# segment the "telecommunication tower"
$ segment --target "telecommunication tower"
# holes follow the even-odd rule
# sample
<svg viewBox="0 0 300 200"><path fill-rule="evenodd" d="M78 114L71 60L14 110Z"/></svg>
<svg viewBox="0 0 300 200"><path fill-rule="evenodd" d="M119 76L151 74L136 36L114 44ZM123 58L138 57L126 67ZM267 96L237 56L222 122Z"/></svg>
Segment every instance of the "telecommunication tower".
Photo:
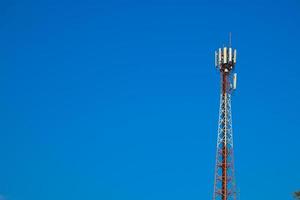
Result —
<svg viewBox="0 0 300 200"><path fill-rule="evenodd" d="M236 89L236 85L237 75L234 71L236 62L236 49L231 48L231 36L230 38L229 47L219 48L215 53L215 64L216 68L220 71L221 82L220 107L219 111L218 132L216 152L215 179L214 177L214 189L213 200L236 200L237 196L234 173L233 141L232 119L231 112L231 98L232 92Z"/></svg>

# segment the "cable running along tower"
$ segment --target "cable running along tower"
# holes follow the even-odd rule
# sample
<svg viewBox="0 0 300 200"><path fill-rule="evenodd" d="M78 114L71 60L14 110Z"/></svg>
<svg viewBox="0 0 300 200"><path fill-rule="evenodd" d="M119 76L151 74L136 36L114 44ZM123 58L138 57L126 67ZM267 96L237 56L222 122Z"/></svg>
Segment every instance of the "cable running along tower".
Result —
<svg viewBox="0 0 300 200"><path fill-rule="evenodd" d="M215 66L220 72L221 84L220 105L218 127L218 134L216 152L216 161L215 172L214 189L213 200L236 200L237 193L236 190L234 172L233 142L232 120L231 113L231 96L232 92L236 89L236 84L237 76L234 72L236 61L236 49L231 48L231 36L228 49L227 47L219 48L215 53Z"/></svg>

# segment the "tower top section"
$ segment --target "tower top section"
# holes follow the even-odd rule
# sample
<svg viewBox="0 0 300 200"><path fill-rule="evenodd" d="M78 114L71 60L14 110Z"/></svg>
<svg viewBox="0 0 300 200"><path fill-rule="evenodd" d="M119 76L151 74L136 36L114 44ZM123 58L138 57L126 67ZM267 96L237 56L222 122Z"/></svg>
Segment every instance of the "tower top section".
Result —
<svg viewBox="0 0 300 200"><path fill-rule="evenodd" d="M221 72L229 73L235 67L236 61L236 57L237 53L236 49L234 49L230 47L222 47L224 48L220 48L216 51L215 52L215 67L219 69L220 69Z"/></svg>

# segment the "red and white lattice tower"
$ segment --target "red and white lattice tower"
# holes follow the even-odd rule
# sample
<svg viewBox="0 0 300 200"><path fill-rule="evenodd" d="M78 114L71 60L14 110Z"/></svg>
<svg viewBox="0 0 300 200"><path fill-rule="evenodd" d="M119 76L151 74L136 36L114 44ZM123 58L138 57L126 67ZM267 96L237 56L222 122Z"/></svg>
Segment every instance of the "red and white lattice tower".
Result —
<svg viewBox="0 0 300 200"><path fill-rule="evenodd" d="M233 72L235 68L236 60L236 49L231 48L231 44L227 47L219 48L215 53L215 65L220 72L221 82L220 107L219 113L218 132L216 156L215 176L214 185L214 189L213 200L236 200L237 194L235 183L234 171L233 142L232 118L231 113L231 96L232 92L236 89L236 83L237 75Z"/></svg>

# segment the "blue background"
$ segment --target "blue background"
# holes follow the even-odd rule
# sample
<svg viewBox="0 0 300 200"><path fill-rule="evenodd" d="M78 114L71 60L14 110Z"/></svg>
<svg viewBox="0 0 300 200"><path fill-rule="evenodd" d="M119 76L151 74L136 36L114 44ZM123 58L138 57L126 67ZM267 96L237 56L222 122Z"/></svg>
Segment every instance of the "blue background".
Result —
<svg viewBox="0 0 300 200"><path fill-rule="evenodd" d="M300 145L299 120L300 104L299 64L300 52L300 4L298 0L280 1L202 1L198 0L108 1L76 1L60 0L30 1L13 0L0 2L0 194L0 198L10 200L65 200L69 199L136 200L149 200L182 199L197 200L212 199L219 102L219 73L214 67L214 50L228 42L228 32L233 32L232 44L238 51L237 70L238 76L238 88L233 97L233 116L236 176L241 200L292 199L292 192L300 188L300 162L299 157Z"/></svg>

